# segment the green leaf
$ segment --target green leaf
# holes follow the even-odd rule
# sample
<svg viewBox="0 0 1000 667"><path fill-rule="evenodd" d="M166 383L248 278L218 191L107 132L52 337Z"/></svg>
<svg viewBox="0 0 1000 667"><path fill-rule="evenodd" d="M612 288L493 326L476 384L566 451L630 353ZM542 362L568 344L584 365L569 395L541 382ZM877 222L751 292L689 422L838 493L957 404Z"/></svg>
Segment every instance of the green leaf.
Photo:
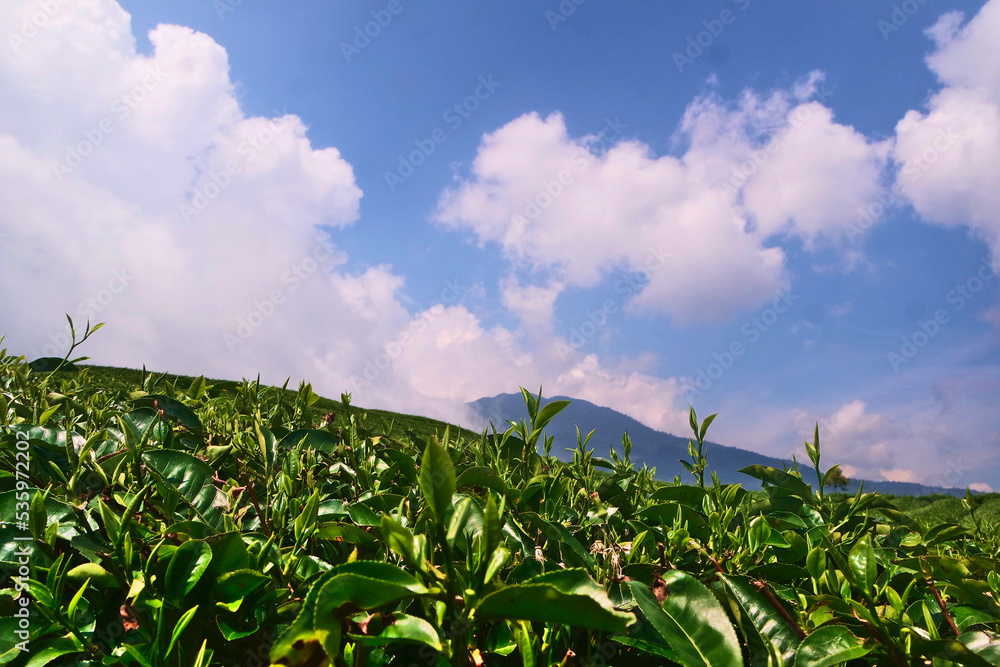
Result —
<svg viewBox="0 0 1000 667"><path fill-rule="evenodd" d="M321 588L318 584L309 587L299 612L292 624L274 641L270 655L270 663L275 664L281 664L290 667L299 667L303 665L317 664L324 653L313 625L316 602ZM336 642L339 646L339 627L337 627L337 635L331 643Z"/></svg>
<svg viewBox="0 0 1000 667"><path fill-rule="evenodd" d="M450 523L448 527L446 539L450 547L454 547L456 539L460 532L467 530L467 523L472 513L473 499L466 497L460 501L452 515Z"/></svg>
<svg viewBox="0 0 1000 667"><path fill-rule="evenodd" d="M871 541L871 536L866 533L854 546L850 552L849 563L857 584L864 592L869 596L877 576L877 564L874 550Z"/></svg>
<svg viewBox="0 0 1000 667"><path fill-rule="evenodd" d="M374 635L348 635L352 641L364 646L383 646L395 643L415 643L427 646L434 650L439 652L444 650L436 630L429 622L421 618L401 613L393 613L387 619L385 625L379 633Z"/></svg>
<svg viewBox="0 0 1000 667"><path fill-rule="evenodd" d="M388 515L383 515L381 522L381 532L384 539L392 551L400 555L410 567L418 567L413 534L410 530Z"/></svg>
<svg viewBox="0 0 1000 667"><path fill-rule="evenodd" d="M212 549L212 561L204 576L210 577L213 581L230 572L250 567L250 556L242 536L239 532L229 532L207 536L205 540ZM191 534L192 537L201 539L202 535ZM168 532L179 532L172 527Z"/></svg>
<svg viewBox="0 0 1000 667"><path fill-rule="evenodd" d="M234 614L223 612L216 614L216 622L223 637L228 641L233 641L247 637L259 631L259 625L252 619L248 621Z"/></svg>
<svg viewBox="0 0 1000 667"><path fill-rule="evenodd" d="M178 621L173 630L166 654L166 657L169 657L173 649L187 625L190 623L198 609L198 605L194 605L193 607L184 613Z"/></svg>
<svg viewBox="0 0 1000 667"><path fill-rule="evenodd" d="M31 657L25 664L25 667L43 667L55 661L62 656L83 652L79 643L74 638L66 637L58 637L41 643L37 646L33 641L30 645Z"/></svg>
<svg viewBox="0 0 1000 667"><path fill-rule="evenodd" d="M294 525L294 536L296 544L300 544L307 535L315 529L318 515L318 508L320 497L320 493L317 488L310 496L307 500L303 509L295 518Z"/></svg>
<svg viewBox="0 0 1000 667"><path fill-rule="evenodd" d="M958 641L963 644L972 652L993 666L1000 667L1000 635L991 632L981 631L973 631L964 633L958 637Z"/></svg>
<svg viewBox="0 0 1000 667"><path fill-rule="evenodd" d="M520 390L525 401L527 410L529 415L530 421L534 421L538 410L538 402L533 395L528 392L525 388L521 387ZM541 394L541 390L540 388L539 397Z"/></svg>
<svg viewBox="0 0 1000 667"><path fill-rule="evenodd" d="M454 465L445 445L440 444L433 437L428 443L422 458L419 473L421 491L434 519L443 526L447 512L451 507L456 481Z"/></svg>
<svg viewBox="0 0 1000 667"><path fill-rule="evenodd" d="M316 601L315 617L319 619L331 617L331 612L348 603L355 605L362 609L371 609L409 597L424 595L429 590L409 574L396 566L389 563L373 561L358 561L336 567L326 574L316 585L321 587L319 596Z"/></svg>
<svg viewBox="0 0 1000 667"><path fill-rule="evenodd" d="M610 639L618 643L635 648L655 656L666 658L675 662L681 662L681 659L676 652L663 645L639 638L626 635L613 635Z"/></svg>
<svg viewBox="0 0 1000 667"><path fill-rule="evenodd" d="M172 556L166 572L165 582L167 598L178 604L197 584L212 560L212 550L207 542L200 540L189 540L178 547Z"/></svg>
<svg viewBox="0 0 1000 667"><path fill-rule="evenodd" d="M206 387L206 378L202 375L192 380L187 391L187 395L194 400L198 400L205 393Z"/></svg>
<svg viewBox="0 0 1000 667"><path fill-rule="evenodd" d="M558 623L570 626L608 632L622 632L634 619L633 615L616 611L604 588L591 579L586 570L579 568L552 571L533 577L523 583L506 587L484 597L476 612L477 617L487 617L547 623Z"/></svg>
<svg viewBox="0 0 1000 667"><path fill-rule="evenodd" d="M33 360L27 364L32 373L46 373L54 371L62 365L60 370L63 372L79 372L79 367L71 363L64 363L64 358L54 357L44 357Z"/></svg>
<svg viewBox="0 0 1000 667"><path fill-rule="evenodd" d="M353 503L345 506L348 513L353 522L359 526L380 526L380 517L369 507L363 504L357 503Z"/></svg>
<svg viewBox="0 0 1000 667"><path fill-rule="evenodd" d="M541 432L555 416L569 405L572 402L568 400L560 400L558 401L553 401L547 404L539 411L533 424L535 432Z"/></svg>
<svg viewBox="0 0 1000 667"><path fill-rule="evenodd" d="M265 465L265 470L269 472L273 468L276 443L275 437L269 429L261 425L259 421L255 420L254 426L259 448Z"/></svg>
<svg viewBox="0 0 1000 667"><path fill-rule="evenodd" d="M527 512L522 514L523 518L527 519L536 530L541 530L548 540L558 542L563 557L567 560L573 559L573 564L587 568L589 572L593 573L595 565L593 557L590 552L586 549L570 530L560 523L547 521L536 514Z"/></svg>
<svg viewBox="0 0 1000 667"><path fill-rule="evenodd" d="M37 540L43 540L45 532L48 522L46 508L46 494L40 493L35 493L30 503L29 514L29 526L32 536Z"/></svg>
<svg viewBox="0 0 1000 667"><path fill-rule="evenodd" d="M104 529L109 539L113 543L117 542L120 529L120 522L118 518L110 508L104 503L102 498L98 497L98 510L104 525Z"/></svg>
<svg viewBox="0 0 1000 667"><path fill-rule="evenodd" d="M301 429L289 433L276 444L277 449L293 449L300 446L302 450L312 449L328 454L335 454L340 443L333 435L326 431L313 429Z"/></svg>
<svg viewBox="0 0 1000 667"><path fill-rule="evenodd" d="M231 603L243 598L270 582L272 578L250 569L243 569L225 573L213 584L216 597L220 602Z"/></svg>
<svg viewBox="0 0 1000 667"><path fill-rule="evenodd" d="M741 469L738 472L751 476L773 486L779 487L804 500L812 497L812 488L804 482L800 478L783 471L770 467L755 464Z"/></svg>
<svg viewBox="0 0 1000 667"><path fill-rule="evenodd" d="M743 612L749 619L763 641L770 642L787 665L792 665L796 650L801 640L799 636L788 624L782 616L759 590L752 585L749 578L735 575L729 576L718 574L718 578L724 582Z"/></svg>
<svg viewBox="0 0 1000 667"><path fill-rule="evenodd" d="M748 536L750 549L752 553L758 552L762 546L766 545L771 535L771 529L764 516L757 516L751 522L749 527Z"/></svg>
<svg viewBox="0 0 1000 667"><path fill-rule="evenodd" d="M816 546L808 554L806 560L806 568L810 576L815 579L819 580L826 571L826 552L823 548Z"/></svg>
<svg viewBox="0 0 1000 667"><path fill-rule="evenodd" d="M213 651L207 650L207 639L203 641L192 667L207 667L211 662L213 655Z"/></svg>
<svg viewBox="0 0 1000 667"><path fill-rule="evenodd" d="M218 491L212 483L214 472L211 466L192 455L185 452L173 450L156 450L144 452L143 458L148 468L161 484L173 489L183 497L208 524L219 527L223 510L222 506L216 504Z"/></svg>
<svg viewBox="0 0 1000 667"><path fill-rule="evenodd" d="M82 584L71 600L67 608L67 616L71 622L75 620L78 606L89 585L90 581L88 578Z"/></svg>
<svg viewBox="0 0 1000 667"><path fill-rule="evenodd" d="M932 659L937 664L960 665L967 667L992 667L998 663L992 663L971 650L968 646L955 639L933 639L929 640L917 637L912 642L912 655Z"/></svg>
<svg viewBox="0 0 1000 667"><path fill-rule="evenodd" d="M123 644L123 647L126 653L131 657L139 664L143 667L151 667L151 664L144 653L134 646L127 644ZM148 654L148 647L143 647L146 651Z"/></svg>
<svg viewBox="0 0 1000 667"><path fill-rule="evenodd" d="M93 585L113 587L117 587L118 583L114 576L99 564L95 563L85 563L71 569L66 576L69 581L85 581L89 579Z"/></svg>
<svg viewBox="0 0 1000 667"><path fill-rule="evenodd" d="M629 587L639 608L666 644L675 652L680 663L686 667L696 667L737 666L742 664L741 649L734 630L727 615L712 592L691 575L678 571L670 571L663 578L668 594L660 606L649 587L639 582L629 582Z"/></svg>
<svg viewBox="0 0 1000 667"><path fill-rule="evenodd" d="M708 429L711 424L717 416L717 414L712 414L704 420L698 433L698 437L700 441L704 441Z"/></svg>
<svg viewBox="0 0 1000 667"><path fill-rule="evenodd" d="M193 410L180 401L165 395L148 395L136 401L137 407L147 407L162 412L167 418L174 419L187 430L200 434L204 429L201 420Z"/></svg>
<svg viewBox="0 0 1000 667"><path fill-rule="evenodd" d="M963 632L967 629L975 625L994 623L998 621L997 617L974 608L965 606L955 606L949 610L959 630Z"/></svg>
<svg viewBox="0 0 1000 667"><path fill-rule="evenodd" d="M484 575L484 581L488 583L506 563L512 553L505 547L501 546L489 553L489 558Z"/></svg>
<svg viewBox="0 0 1000 667"><path fill-rule="evenodd" d="M818 629L803 640L798 649L795 660L794 667L831 667L863 656L871 652L871 647L863 647L860 639L853 635L846 627L838 625L829 625Z"/></svg>
<svg viewBox="0 0 1000 667"><path fill-rule="evenodd" d="M660 503L678 503L686 505L697 510L702 510L704 499L708 495L708 491L697 486L682 485L680 486L665 486L657 490L650 496L650 500Z"/></svg>
<svg viewBox="0 0 1000 667"><path fill-rule="evenodd" d="M820 461L821 453L818 423L817 421L815 428L813 444L805 440L805 445L808 457L814 466L818 467Z"/></svg>
<svg viewBox="0 0 1000 667"><path fill-rule="evenodd" d="M482 534L483 544L485 555L489 556L495 552L501 543L503 533L502 532L503 518L500 514L492 495L489 495L484 513L484 518Z"/></svg>
<svg viewBox="0 0 1000 667"><path fill-rule="evenodd" d="M507 488L502 477L493 469L484 467L476 466L464 470L457 480L456 487L461 488L470 486L490 489L501 495L506 495Z"/></svg>

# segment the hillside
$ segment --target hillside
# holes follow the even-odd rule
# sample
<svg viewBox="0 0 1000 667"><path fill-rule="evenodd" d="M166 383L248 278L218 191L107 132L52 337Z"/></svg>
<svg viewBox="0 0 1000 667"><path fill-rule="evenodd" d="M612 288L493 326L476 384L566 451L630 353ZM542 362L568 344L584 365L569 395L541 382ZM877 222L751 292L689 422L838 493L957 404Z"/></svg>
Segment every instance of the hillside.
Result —
<svg viewBox="0 0 1000 667"><path fill-rule="evenodd" d="M622 413L584 400L561 396L541 399L544 404L557 399L573 401L547 429L547 434L555 438L552 454L563 460L568 460L567 449L577 445L576 426L585 438L590 430L596 431L589 444L596 456L607 458L610 445L620 453L622 434L627 432L633 445L633 461L656 468L656 479L669 481L679 474L683 482L690 483L693 478L680 466L679 459L687 457L688 438L657 431ZM747 466L757 464L781 469L794 463L790 460L783 460L736 447L707 442L708 471L717 472L722 483L738 483L749 489L761 488L758 481L737 471ZM508 393L475 401L469 404L501 431L505 426L507 419L517 420L523 417L524 406L521 394ZM965 495L965 489L935 487L912 483L859 480L853 480L846 491L855 493L863 481L865 490L899 496L917 496L939 494L961 497Z"/></svg>
<svg viewBox="0 0 1000 667"><path fill-rule="evenodd" d="M409 431L424 437L441 434L446 427L450 427L452 433L469 440L478 440L482 434L455 426L431 418L376 409L368 409L352 403L350 408L368 413L370 422L385 426L385 433L394 437L402 437ZM135 389L142 385L143 370L93 365L79 365L79 369L86 369L93 383L97 385ZM325 415L333 413L332 426L346 428L349 424L348 413L341 401L319 396L311 408L317 413ZM159 379L177 386L188 386L196 378L189 376L145 371L146 376L154 375ZM241 384L235 381L207 379L208 383L224 395ZM285 389L284 395L289 402L293 401L297 393L294 389Z"/></svg>
<svg viewBox="0 0 1000 667"><path fill-rule="evenodd" d="M53 372L51 359L26 365L0 352L0 568L20 572L12 595L0 596L0 615L25 629L23 642L10 631L0 637L0 664L22 667L63 664L115 667L234 667L247 664L453 667L596 664L597 651L631 667L766 664L770 655L803 667L822 667L871 655L871 664L928 664L946 648L980 666L1000 648L1000 609L997 605L998 497L894 499L872 493L847 496L815 489L796 474L758 465L747 471L767 488L750 493L737 485L664 485L625 457L609 464L581 451L568 463L534 453L547 427L586 419L589 403L564 416L565 403L541 405L524 392L524 421L497 437L459 436L439 421L364 409L319 397L303 382L296 390L98 367ZM646 452L657 448L651 435L629 423ZM830 476L814 447L810 472ZM896 639L908 633L942 638L904 643ZM728 462L748 452L715 446ZM616 427L607 413L602 428Z"/></svg>

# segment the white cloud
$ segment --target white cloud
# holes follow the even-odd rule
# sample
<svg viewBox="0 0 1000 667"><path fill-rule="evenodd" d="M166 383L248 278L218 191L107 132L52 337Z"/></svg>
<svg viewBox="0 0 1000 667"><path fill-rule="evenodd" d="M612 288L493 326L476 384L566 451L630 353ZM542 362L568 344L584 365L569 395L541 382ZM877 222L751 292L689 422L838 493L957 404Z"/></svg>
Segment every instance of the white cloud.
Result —
<svg viewBox="0 0 1000 667"><path fill-rule="evenodd" d="M1000 305L989 308L980 315L980 320L990 323L1000 331Z"/></svg>
<svg viewBox="0 0 1000 667"><path fill-rule="evenodd" d="M881 470L879 472L881 478L887 481L914 483L919 482L919 478L916 472L912 470L900 468L893 468L895 469Z"/></svg>
<svg viewBox="0 0 1000 667"><path fill-rule="evenodd" d="M564 287L563 283L555 282L545 286L533 285L521 285L516 276L510 276L500 281L500 287L504 306L521 320L526 328L531 331L544 332L550 332L553 325L553 313L555 301Z"/></svg>
<svg viewBox="0 0 1000 667"><path fill-rule="evenodd" d="M1000 42L995 38L1000 32L1000 0L991 0L963 27L962 14L946 13L927 33L935 42L935 50L926 61L943 85L942 89L931 97L925 112L910 110L897 125L894 158L898 165L896 180L898 188L924 220L947 227L967 227L972 235L985 241L992 249L994 266L1000 269L1000 190L995 186L1000 180Z"/></svg>
<svg viewBox="0 0 1000 667"><path fill-rule="evenodd" d="M128 15L111 0L76 0L64 3L50 22L19 47L0 50L0 81L6 100L0 107L0 228L8 237L0 249L0 301L19 316L5 321L8 344L26 354L64 353L63 311L78 320L108 320L108 327L87 344L86 352L105 363L147 366L231 376L263 374L280 381L287 372L311 377L312 366L303 362L302 349L346 350L343 339L368 339L376 328L363 319L338 316L356 306L344 284L357 279L402 325L408 318L403 310L389 310L386 296L400 281L378 268L380 280L331 273L347 259L320 230L350 224L357 220L361 195L350 167L334 148L314 149L299 118L280 113L274 118L246 117L240 109L229 74L227 52L206 35L178 26L161 25L150 33L151 54L137 53ZM37 3L5 3L0 10L0 27L15 26ZM334 375L325 381L331 390L339 381ZM350 369L350 356L341 358L343 369Z"/></svg>
<svg viewBox="0 0 1000 667"><path fill-rule="evenodd" d="M747 90L734 107L710 94L690 103L677 135L689 145L681 156L655 156L647 145L624 138L624 130L614 121L599 136L569 137L563 116L529 113L485 136L472 166L470 178L443 193L436 219L449 228L471 230L482 244L497 243L513 266L549 271L565 286L591 287L613 270L646 271L650 282L627 303L630 312L646 311L667 314L680 323L720 321L759 306L788 285L782 249L764 245L768 238L778 233L798 235L811 245L821 236L837 238L846 217L876 194L887 145L869 143L853 129L835 123L830 109L808 100L823 78L816 73L787 91L778 91L766 98Z"/></svg>
<svg viewBox="0 0 1000 667"><path fill-rule="evenodd" d="M837 236L846 223L854 219L858 209L870 203L878 194L880 176L884 167L889 146L886 142L872 144L854 129L834 122L832 110L815 101L796 106L787 113L791 123L773 137L773 157L769 157L744 190L744 199L748 210L753 216L761 233L765 235L784 232L801 236L810 248L818 236Z"/></svg>
<svg viewBox="0 0 1000 667"><path fill-rule="evenodd" d="M894 441L899 435L899 428L887 415L870 413L864 401L856 400L846 404L820 422L821 449L827 465L844 462L860 470L870 470L892 466L895 462L896 447ZM810 435L816 422L804 413L799 413L795 419L797 429Z"/></svg>
<svg viewBox="0 0 1000 667"><path fill-rule="evenodd" d="M433 415L478 427L464 401L558 379L547 390L577 394L659 420L671 399L671 383L624 369L606 371L593 357L580 364L556 359L547 330L560 281L541 287L505 281L504 303L542 336L538 350L525 350L518 332L486 326L452 295L444 303L412 316L402 304L405 279L385 264L350 273L341 270L347 259L329 232L357 221L361 196L350 166L335 148L313 148L298 117L277 110L270 118L245 116L234 93L225 50L204 33L162 24L150 33L151 55L138 54L128 15L112 0L69 0L46 26L17 49L0 49L0 81L5 97L0 119L0 304L19 317L5 320L6 343L14 350L35 356L63 353L67 345L61 313L110 323L84 350L101 363L150 367L222 377L256 376L280 384L288 376L310 380L326 395L353 390L357 403ZM0 6L0 27L16 26L36 3L22 2ZM446 285L443 295L462 288Z"/></svg>
<svg viewBox="0 0 1000 667"><path fill-rule="evenodd" d="M994 489L989 484L980 482L976 482L968 485L968 488L974 491L984 493L993 493Z"/></svg>

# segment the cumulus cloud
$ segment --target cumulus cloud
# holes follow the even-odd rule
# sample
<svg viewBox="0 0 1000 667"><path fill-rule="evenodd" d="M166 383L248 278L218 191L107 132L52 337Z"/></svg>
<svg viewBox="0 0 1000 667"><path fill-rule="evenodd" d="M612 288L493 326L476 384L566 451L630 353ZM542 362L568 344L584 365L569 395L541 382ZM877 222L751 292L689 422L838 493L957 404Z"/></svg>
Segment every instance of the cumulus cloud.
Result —
<svg viewBox="0 0 1000 667"><path fill-rule="evenodd" d="M645 272L649 283L628 302L630 312L664 313L680 323L722 320L759 306L788 285L782 249L765 244L775 234L799 236L811 244L820 236L836 237L848 214L875 195L888 146L870 143L853 129L836 123L829 108L811 100L823 78L815 73L789 90L779 90L766 97L747 90L734 105L709 94L692 101L678 130L678 141L688 144L682 156L655 155L647 145L625 138L626 126L616 119L595 135L570 137L563 116L529 113L486 135L472 164L470 176L442 195L436 217L445 227L472 231L481 244L496 243L513 266L552 272L560 286L593 286L614 269Z"/></svg>
<svg viewBox="0 0 1000 667"><path fill-rule="evenodd" d="M532 331L545 332L551 331L553 324L553 313L555 302L563 287L562 283L556 282L545 286L533 285L521 285L516 276L509 276L501 280L500 287L504 306L521 320L526 328Z"/></svg>
<svg viewBox="0 0 1000 667"><path fill-rule="evenodd" d="M822 452L828 465L842 463L850 465L854 469L869 472L877 470L888 470L895 466L895 440L900 434L900 429L887 415L869 412L865 401L855 400L842 406L819 423ZM816 423L805 413L799 413L795 418L796 429L801 432L810 433Z"/></svg>
<svg viewBox="0 0 1000 667"><path fill-rule="evenodd" d="M288 376L310 380L326 395L352 390L358 403L434 415L474 427L476 419L463 403L489 394L545 383L548 390L581 395L663 421L663 410L642 397L655 394L671 402L670 382L626 370L608 371L592 358L583 363L555 359L547 332L560 281L545 286L521 285L514 277L504 283L503 303L521 318L525 329L543 334L542 346L532 351L517 331L485 326L454 294L437 306L412 314L403 306L405 278L386 263L347 273L347 255L337 247L335 232L359 219L361 195L351 167L334 147L313 147L301 119L280 109L267 117L246 116L235 94L226 51L209 36L181 26L161 25L150 33L151 53L138 53L129 15L111 0L69 0L39 28L32 23L35 2L5 3L0 9L0 25L19 36L11 49L0 50L0 82L6 99L0 111L0 304L16 316L3 322L8 346L31 357L63 353L69 343L60 314L67 311L78 321L108 321L109 326L88 343L86 352L102 363L150 367L222 377L257 376L279 384Z"/></svg>
<svg viewBox="0 0 1000 667"><path fill-rule="evenodd" d="M206 35L178 26L161 25L151 32L152 53L138 54L128 14L110 0L80 0L58 4L60 10L24 41L0 54L0 83L6 94L0 113L0 227L7 238L0 250L0 294L6 310L19 315L4 322L9 344L27 354L63 354L67 341L59 321L64 311L78 320L108 320L110 326L89 343L88 352L106 363L155 366L228 375L306 371L291 350L321 344L323 335L365 336L368 327L361 317L347 324L331 322L341 294L329 276L346 259L324 232L356 221L361 195L350 167L335 148L315 149L297 116L246 117L234 94L225 50ZM0 26L18 26L37 9L36 3L14 2L0 8ZM318 319L318 326L289 326Z"/></svg>
<svg viewBox="0 0 1000 667"><path fill-rule="evenodd" d="M921 217L930 222L951 228L966 227L973 236L986 242L992 250L994 268L1000 268L1000 191L995 187L1000 180L1000 42L995 38L1000 31L1000 0L989 0L977 15L963 25L964 15L954 12L946 14L926 32L934 42L935 50L927 59L927 64L937 76L943 87L930 98L925 111L910 110L897 125L894 158L897 163L896 186Z"/></svg>

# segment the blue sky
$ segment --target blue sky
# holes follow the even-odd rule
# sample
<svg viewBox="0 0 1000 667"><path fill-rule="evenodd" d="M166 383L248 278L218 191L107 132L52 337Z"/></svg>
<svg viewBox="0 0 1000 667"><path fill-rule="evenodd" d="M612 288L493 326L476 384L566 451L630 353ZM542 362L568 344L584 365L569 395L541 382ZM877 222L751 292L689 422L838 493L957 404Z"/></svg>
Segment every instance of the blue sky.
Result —
<svg viewBox="0 0 1000 667"><path fill-rule="evenodd" d="M711 431L717 440L783 457L797 451L818 420L831 461L867 478L1000 489L1000 293L994 273L1000 258L1000 0L984 2L629 2L343 2L16 0L0 9L0 80L6 100L0 109L0 292L7 346L30 357L64 350L63 313L109 323L85 348L96 362L232 377L305 378L327 395L350 390L361 404L439 416L479 427L463 403L526 385L607 405L663 430L685 435L687 406L721 414Z"/></svg>

